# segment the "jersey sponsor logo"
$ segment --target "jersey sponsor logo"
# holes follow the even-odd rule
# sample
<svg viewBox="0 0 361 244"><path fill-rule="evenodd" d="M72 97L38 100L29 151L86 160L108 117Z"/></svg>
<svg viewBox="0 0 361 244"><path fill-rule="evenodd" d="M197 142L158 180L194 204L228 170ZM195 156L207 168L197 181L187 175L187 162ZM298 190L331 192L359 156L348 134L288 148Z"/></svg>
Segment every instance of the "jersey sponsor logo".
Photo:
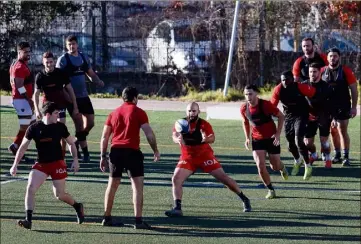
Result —
<svg viewBox="0 0 361 244"><path fill-rule="evenodd" d="M63 174L67 172L66 169L61 168L56 170L56 174Z"/></svg>
<svg viewBox="0 0 361 244"><path fill-rule="evenodd" d="M41 141L39 142L51 142L52 140L52 138L44 138L39 140Z"/></svg>
<svg viewBox="0 0 361 244"><path fill-rule="evenodd" d="M206 166L210 166L219 163L214 159L210 160L208 160L202 163Z"/></svg>

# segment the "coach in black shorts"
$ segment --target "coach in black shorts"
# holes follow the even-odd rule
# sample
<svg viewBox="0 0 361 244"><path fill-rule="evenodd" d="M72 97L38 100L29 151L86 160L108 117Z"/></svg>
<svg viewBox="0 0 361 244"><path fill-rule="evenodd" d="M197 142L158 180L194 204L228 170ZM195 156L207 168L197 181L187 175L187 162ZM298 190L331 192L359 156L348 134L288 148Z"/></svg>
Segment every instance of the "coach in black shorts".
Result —
<svg viewBox="0 0 361 244"><path fill-rule="evenodd" d="M109 115L105 123L101 140L101 154L100 169L104 172L107 165L107 158L106 156L109 139L113 133L111 144L109 168L110 172L108 185L105 194L105 211L102 226L111 226L115 224L112 222L111 213L115 194L119 186L122 175L122 171L126 170L131 180L133 192L133 198L135 218L134 229L150 229L150 226L142 220L144 175L143 155L140 149L140 129L143 130L150 145L154 153L154 161L158 161L160 156L157 147L156 139L152 129L149 124L147 115L143 110L136 106L138 101L138 91L133 87L126 87L123 91L122 96L124 103Z"/></svg>

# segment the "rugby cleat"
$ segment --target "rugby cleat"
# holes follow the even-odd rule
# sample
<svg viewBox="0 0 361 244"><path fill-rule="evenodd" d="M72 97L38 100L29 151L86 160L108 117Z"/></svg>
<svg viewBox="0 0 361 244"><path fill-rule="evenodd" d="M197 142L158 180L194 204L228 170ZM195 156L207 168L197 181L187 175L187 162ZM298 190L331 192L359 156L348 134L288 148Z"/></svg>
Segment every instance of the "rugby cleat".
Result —
<svg viewBox="0 0 361 244"><path fill-rule="evenodd" d="M173 208L171 210L165 211L165 215L169 217L182 217L183 215L183 214L182 210L177 209Z"/></svg>
<svg viewBox="0 0 361 244"><path fill-rule="evenodd" d="M325 168L329 168L327 169L332 168L332 161L330 160L326 160L325 163Z"/></svg>
<svg viewBox="0 0 361 244"><path fill-rule="evenodd" d="M84 208L82 203L79 203L79 211L76 211L77 218L77 222L78 224L82 224L83 223L85 218L84 213Z"/></svg>
<svg viewBox="0 0 361 244"><path fill-rule="evenodd" d="M312 168L311 166L307 167L306 165L305 170L305 171L303 179L305 180L309 180L312 176Z"/></svg>
<svg viewBox="0 0 361 244"><path fill-rule="evenodd" d="M295 163L293 166L291 173L292 176L296 176L299 172L300 166L301 168L301 163Z"/></svg>
<svg viewBox="0 0 361 244"><path fill-rule="evenodd" d="M18 226L22 227L26 229L29 229L30 230L32 226L32 222L31 222L26 219L22 220L18 220L17 222Z"/></svg>
<svg viewBox="0 0 361 244"><path fill-rule="evenodd" d="M342 161L342 165L343 167L346 166L351 166L350 163L349 159L347 158L346 158Z"/></svg>
<svg viewBox="0 0 361 244"><path fill-rule="evenodd" d="M288 180L289 173L288 172L287 167L286 169L285 165L281 171L280 170L281 176L284 180Z"/></svg>
<svg viewBox="0 0 361 244"><path fill-rule="evenodd" d="M276 198L276 195L275 190L269 190L266 196L264 197L267 199L272 199Z"/></svg>
<svg viewBox="0 0 361 244"><path fill-rule="evenodd" d="M340 156L334 156L332 159L332 163L337 164L338 163L342 163L342 160Z"/></svg>
<svg viewBox="0 0 361 244"><path fill-rule="evenodd" d="M243 212L251 212L252 208L250 202L251 201L247 198L243 203L243 209L244 207Z"/></svg>
<svg viewBox="0 0 361 244"><path fill-rule="evenodd" d="M142 221L142 223L137 224L137 222L134 226L134 229L145 229L149 230L153 228L148 224L146 222Z"/></svg>

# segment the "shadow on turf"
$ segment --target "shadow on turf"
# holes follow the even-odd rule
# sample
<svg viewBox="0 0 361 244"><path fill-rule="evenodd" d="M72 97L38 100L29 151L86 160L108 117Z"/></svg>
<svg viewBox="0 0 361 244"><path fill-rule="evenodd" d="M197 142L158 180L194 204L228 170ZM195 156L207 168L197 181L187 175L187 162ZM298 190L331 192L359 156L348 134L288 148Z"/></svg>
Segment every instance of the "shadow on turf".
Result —
<svg viewBox="0 0 361 244"><path fill-rule="evenodd" d="M75 223L75 216L63 215L61 216L34 216L33 231L44 233L53 233L57 234L74 233L108 234L135 235L141 234L151 236L163 235L197 237L207 237L211 238L215 237L222 238L226 237L231 238L237 237L242 238L281 239L285 240L334 241L360 241L360 235L337 235L333 233L328 234L304 233L302 227L326 228L329 227L337 227L339 226L307 222L303 222L280 220L272 220L265 218L256 218L248 219L240 217L232 218L227 217L223 218L214 218L190 216L179 218L155 217L144 218L152 226L152 230L129 230L134 222L134 218L130 217L115 218L116 222L120 221L125 223L125 227L100 227L101 217L97 216L87 216L84 225L87 223L98 223L100 228L105 228L106 232L94 231L85 228L81 231L66 230L62 231L47 229L37 229L36 224L37 221L48 221L65 222L70 224ZM276 229L279 231L271 232L248 230L248 228L266 228L268 227L272 228L279 227L298 227L298 232L286 232L281 229ZM327 220L331 216L319 215L315 219ZM13 216L2 216L2 218L15 219L19 219ZM343 216L332 216L335 217L345 217Z"/></svg>
<svg viewBox="0 0 361 244"><path fill-rule="evenodd" d="M221 163L226 173L231 175L236 174L252 174L257 175L258 173L256 166L251 155L247 156L242 155L238 156L226 155L218 155L217 157ZM159 162L156 163L152 162L153 155L145 152L145 174L150 173L155 173L164 175L168 175L168 177L145 177L149 180L166 180L170 179L179 158L179 154L162 154L163 159ZM356 178L360 179L360 170L356 170L360 165L352 164L355 166L338 168L328 169L318 165L316 161L313 174L315 176L339 177ZM95 172L100 172L99 165L99 161L97 158L98 152L91 152L91 155L94 155L89 163L82 163L80 159L80 171L75 175L78 177L88 177L90 176L82 173ZM2 166L9 164L9 169L13 161L13 156L8 153L1 153ZM193 180L191 176L188 181L189 182L197 181L218 182L213 178L200 179L197 178ZM29 170L32 165L21 162L18 169L21 170ZM36 150L34 149L29 149L27 155L31 158L35 158ZM104 174L97 175L91 175L92 178L101 178L108 177ZM66 158L69 168L72 158L68 153ZM269 169L270 175L278 175L280 174ZM308 184L323 184L319 183L311 182ZM289 158L281 158L287 160L292 160ZM360 163L355 160L351 160L354 162ZM288 166L290 172L291 168L292 167ZM8 149L0 149L3 151ZM301 169L301 173L303 173L303 169ZM201 172L199 170L196 175Z"/></svg>

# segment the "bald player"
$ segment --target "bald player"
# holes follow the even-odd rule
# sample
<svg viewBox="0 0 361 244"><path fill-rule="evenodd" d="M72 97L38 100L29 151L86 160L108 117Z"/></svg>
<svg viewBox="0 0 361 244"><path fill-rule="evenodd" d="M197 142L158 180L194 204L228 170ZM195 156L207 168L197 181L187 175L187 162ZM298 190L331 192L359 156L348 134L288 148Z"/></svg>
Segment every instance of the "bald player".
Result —
<svg viewBox="0 0 361 244"><path fill-rule="evenodd" d="M179 133L173 128L172 138L174 142L180 145L181 151L180 158L173 175L172 180L172 187L174 202L174 207L164 213L169 217L179 217L184 215L181 208L182 194L182 188L184 181L198 169L210 174L239 196L243 203L243 212L250 212L251 208L250 201L243 193L236 182L225 173L215 156L210 144L214 143L215 137L212 127L208 122L200 118L199 117L200 110L198 103L193 102L188 104L186 112L187 117L185 118L189 123L190 128L188 133Z"/></svg>

